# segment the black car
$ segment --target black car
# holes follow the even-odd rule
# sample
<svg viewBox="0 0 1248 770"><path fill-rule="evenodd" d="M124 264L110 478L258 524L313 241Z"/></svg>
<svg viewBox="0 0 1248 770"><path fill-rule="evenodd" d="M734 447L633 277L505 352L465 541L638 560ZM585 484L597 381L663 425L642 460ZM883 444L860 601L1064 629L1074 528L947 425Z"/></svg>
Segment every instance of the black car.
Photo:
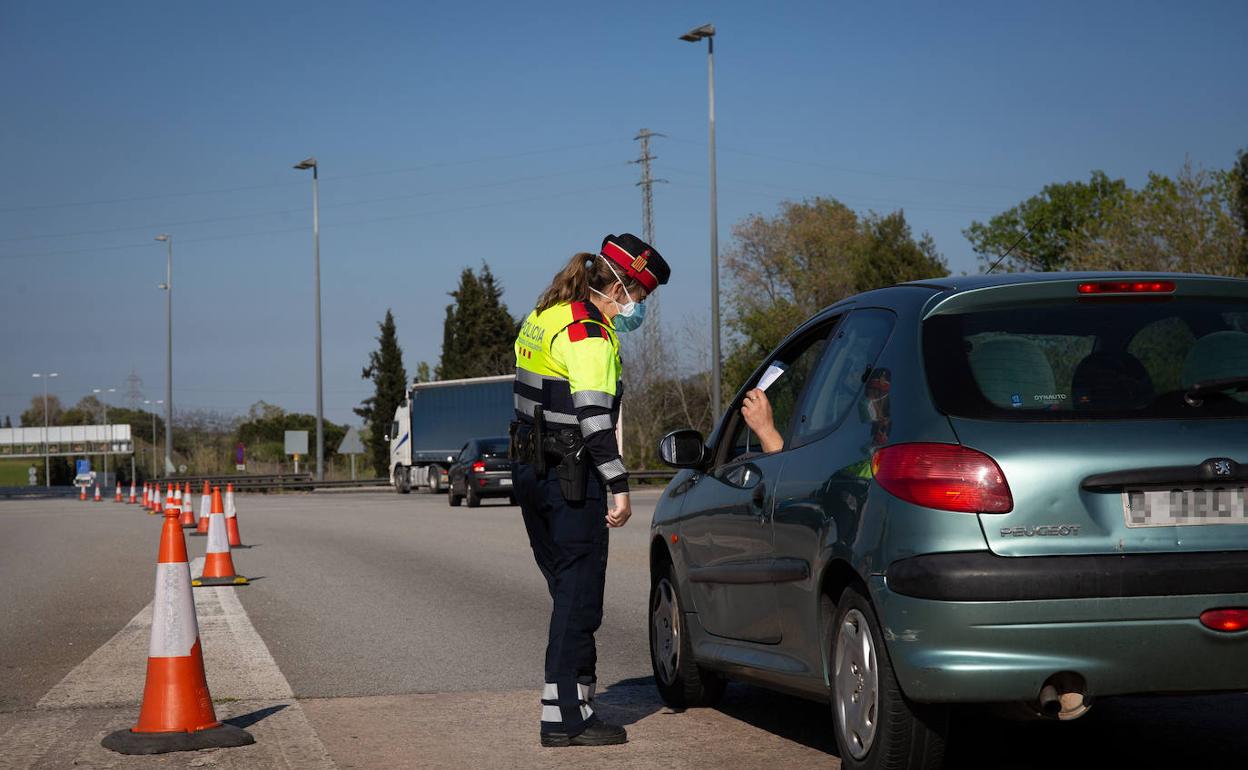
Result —
<svg viewBox="0 0 1248 770"><path fill-rule="evenodd" d="M466 500L468 507L477 507L484 497L506 497L515 505L512 486L511 461L508 457L508 439L504 437L473 438L467 442L448 471L448 501L451 506L459 506L462 501Z"/></svg>

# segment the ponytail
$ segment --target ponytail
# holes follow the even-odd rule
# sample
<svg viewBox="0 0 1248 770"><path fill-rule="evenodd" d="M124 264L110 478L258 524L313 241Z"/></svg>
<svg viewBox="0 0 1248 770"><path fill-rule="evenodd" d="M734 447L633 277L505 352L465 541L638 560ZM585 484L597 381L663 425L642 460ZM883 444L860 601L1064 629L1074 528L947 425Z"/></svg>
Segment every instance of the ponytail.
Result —
<svg viewBox="0 0 1248 770"><path fill-rule="evenodd" d="M551 283L538 298L536 309L539 313L557 304L578 301L590 301L590 289L605 291L617 281L617 276L625 281L626 289L634 293L642 288L639 283L627 276L621 271L613 272L606 260L595 254L582 252L575 254L565 266L556 274Z"/></svg>

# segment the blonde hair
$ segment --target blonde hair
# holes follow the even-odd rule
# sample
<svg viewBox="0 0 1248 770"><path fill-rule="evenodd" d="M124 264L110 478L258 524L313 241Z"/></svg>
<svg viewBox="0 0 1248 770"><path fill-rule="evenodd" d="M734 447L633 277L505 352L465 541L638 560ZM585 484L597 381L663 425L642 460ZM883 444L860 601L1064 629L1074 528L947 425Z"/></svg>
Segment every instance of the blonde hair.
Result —
<svg viewBox="0 0 1248 770"><path fill-rule="evenodd" d="M606 259L596 254L582 252L574 255L569 261L554 277L551 283L538 298L536 309L539 313L557 304L578 301L589 301L591 288L607 294L607 288L618 280L622 280L630 293L636 296L639 290L644 290L640 283L625 274L622 268L613 265L609 266ZM615 274L611 271L615 266Z"/></svg>

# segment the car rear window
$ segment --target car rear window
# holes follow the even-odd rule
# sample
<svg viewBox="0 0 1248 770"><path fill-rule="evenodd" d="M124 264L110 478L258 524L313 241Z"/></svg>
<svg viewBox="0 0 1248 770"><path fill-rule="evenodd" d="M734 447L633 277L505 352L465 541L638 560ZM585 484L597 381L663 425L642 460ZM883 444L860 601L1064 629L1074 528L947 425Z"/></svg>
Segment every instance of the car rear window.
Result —
<svg viewBox="0 0 1248 770"><path fill-rule="evenodd" d="M490 457L505 456L508 452L508 441L505 439L501 439L480 443L482 457Z"/></svg>
<svg viewBox="0 0 1248 770"><path fill-rule="evenodd" d="M928 381L938 409L953 416L1003 420L1062 420L1248 417L1248 391L1226 390L1194 397L1187 391L1198 383L1248 377L1248 298L1168 298L1161 300L1048 301L930 317L923 325L923 348Z"/></svg>

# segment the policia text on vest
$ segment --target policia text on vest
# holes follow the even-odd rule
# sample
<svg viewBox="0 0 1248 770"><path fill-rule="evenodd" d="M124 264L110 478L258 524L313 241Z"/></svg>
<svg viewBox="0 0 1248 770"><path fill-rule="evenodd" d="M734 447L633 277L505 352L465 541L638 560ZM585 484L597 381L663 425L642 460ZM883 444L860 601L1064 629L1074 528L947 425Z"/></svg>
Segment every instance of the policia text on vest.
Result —
<svg viewBox="0 0 1248 770"><path fill-rule="evenodd" d="M543 746L604 745L627 742L625 728L602 722L595 714L596 650L594 635L601 623L610 526L623 526L630 514L628 479L615 437L623 390L618 331L637 328L644 315L644 299L668 279L670 271L660 254L636 237L626 234L606 237L598 254L577 254L557 276L522 325L516 340L515 419L510 430L514 488L536 563L545 578L553 605L545 658L545 683L541 700L540 740Z"/></svg>

